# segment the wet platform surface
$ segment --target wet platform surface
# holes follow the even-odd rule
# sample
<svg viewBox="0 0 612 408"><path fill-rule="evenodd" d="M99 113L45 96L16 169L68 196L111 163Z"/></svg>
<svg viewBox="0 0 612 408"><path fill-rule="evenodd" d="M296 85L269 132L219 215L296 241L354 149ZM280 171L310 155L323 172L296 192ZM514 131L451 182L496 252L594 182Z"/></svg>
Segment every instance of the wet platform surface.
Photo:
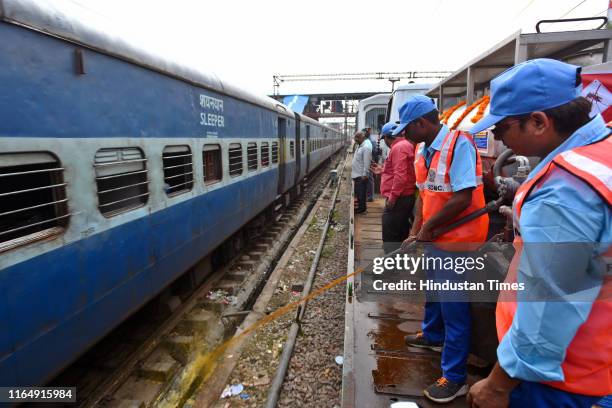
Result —
<svg viewBox="0 0 612 408"><path fill-rule="evenodd" d="M429 350L404 346L404 335L420 332L424 309L423 299L418 299L409 293L396 291L392 293L373 290L372 282L382 277L366 271L353 278L354 295L347 299L345 360L343 392L343 406L369 408L388 407L395 401L412 401L423 407L468 407L465 398L461 397L451 403L442 405L431 402L424 397L422 391L441 376L440 365L440 354ZM382 198L368 204L367 213L356 215L354 225L354 270L368 266L376 256L383 256L381 219L384 205ZM383 278L388 282L400 278L388 275ZM470 374L468 382L472 383L479 378Z"/></svg>

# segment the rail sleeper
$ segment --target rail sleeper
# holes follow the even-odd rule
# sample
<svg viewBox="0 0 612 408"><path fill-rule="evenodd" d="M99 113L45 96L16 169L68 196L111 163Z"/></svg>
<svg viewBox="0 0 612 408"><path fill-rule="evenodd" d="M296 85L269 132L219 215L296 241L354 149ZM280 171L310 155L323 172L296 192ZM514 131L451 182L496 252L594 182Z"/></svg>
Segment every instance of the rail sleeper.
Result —
<svg viewBox="0 0 612 408"><path fill-rule="evenodd" d="M179 365L175 359L165 350L162 348L157 348L145 361L139 368L138 373L140 376L154 381L165 382L172 376L177 369Z"/></svg>
<svg viewBox="0 0 612 408"><path fill-rule="evenodd" d="M194 348L196 340L194 336L187 336L176 334L168 336L163 343L165 347L172 356L172 357L178 361L184 366L187 362L190 355Z"/></svg>
<svg viewBox="0 0 612 408"><path fill-rule="evenodd" d="M215 324L215 320L217 320L215 314L208 311L201 310L201 311L192 312L184 319L180 322L177 328L177 331L182 334L202 333L207 331L208 329L212 329Z"/></svg>

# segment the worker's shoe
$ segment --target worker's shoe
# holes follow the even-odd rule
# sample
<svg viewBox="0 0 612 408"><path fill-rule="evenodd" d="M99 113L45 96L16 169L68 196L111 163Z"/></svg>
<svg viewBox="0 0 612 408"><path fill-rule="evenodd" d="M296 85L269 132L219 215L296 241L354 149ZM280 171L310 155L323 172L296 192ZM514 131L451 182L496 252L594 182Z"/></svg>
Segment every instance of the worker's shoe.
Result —
<svg viewBox="0 0 612 408"><path fill-rule="evenodd" d="M469 389L467 383L459 384L451 381L444 377L442 377L433 384L428 387L423 392L426 397L431 400L438 403L446 403L452 401L457 397L466 395Z"/></svg>
<svg viewBox="0 0 612 408"><path fill-rule="evenodd" d="M425 336L423 332L421 332L414 334L405 336L404 340L406 345L415 347L426 348L437 352L441 352L442 347L442 343L433 343L428 340Z"/></svg>

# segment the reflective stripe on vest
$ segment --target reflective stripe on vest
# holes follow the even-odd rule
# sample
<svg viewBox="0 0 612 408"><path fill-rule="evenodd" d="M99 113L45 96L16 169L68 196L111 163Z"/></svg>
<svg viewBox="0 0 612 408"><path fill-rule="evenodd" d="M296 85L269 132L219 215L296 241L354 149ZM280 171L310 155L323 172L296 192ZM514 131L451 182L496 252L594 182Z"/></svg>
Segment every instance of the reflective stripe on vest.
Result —
<svg viewBox="0 0 612 408"><path fill-rule="evenodd" d="M550 386L566 391L580 394L597 396L612 394L612 308L612 279L605 278L597 300L593 304L589 317L576 333L567 350L565 359L562 365L565 380L561 382L547 382ZM607 201L608 205L612 205L612 189L609 182L612 175L612 138L608 138L593 144L576 148L558 155L532 178L521 185L515 197L513 205L513 216L515 220L515 230L520 233L520 218L523 204L535 187L539 187L550 171L566 171L581 179ZM496 311L496 322L498 337L500 341L510 328L517 308L516 292L504 291L500 293ZM505 282L512 283L517 282L518 270L523 244L522 238L517 234L514 241L515 252ZM612 247L601 257L603 262L609 262L612 255Z"/></svg>
<svg viewBox="0 0 612 408"><path fill-rule="evenodd" d="M453 220L449 220L449 224L485 206L482 178L482 166L481 159L470 135L459 131L449 131L443 140L441 150L435 151L428 167L425 160L424 153L425 148L424 143L419 144L415 150L415 166L416 184L419 189L423 205L423 222L427 221L443 207L453 194L449 172L453 157L454 147L459 137L466 137L474 147L476 154L476 174L477 186L472 191L472 200L469 207ZM485 241L488 230L488 215L484 215L438 237L435 242L481 243Z"/></svg>

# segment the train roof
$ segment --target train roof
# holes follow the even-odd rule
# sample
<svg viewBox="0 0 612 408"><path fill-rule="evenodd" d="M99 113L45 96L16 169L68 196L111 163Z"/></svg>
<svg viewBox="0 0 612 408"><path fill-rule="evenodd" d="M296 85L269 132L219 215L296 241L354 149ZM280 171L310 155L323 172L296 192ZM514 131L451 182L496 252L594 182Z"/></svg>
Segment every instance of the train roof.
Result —
<svg viewBox="0 0 612 408"><path fill-rule="evenodd" d="M426 91L430 89L433 85L432 83L411 83L407 84L401 85L395 90L398 91L410 90L415 91Z"/></svg>
<svg viewBox="0 0 612 408"><path fill-rule="evenodd" d="M391 97L391 93L380 93L382 94L377 94L359 101L359 105L360 109L363 107L370 105L387 105Z"/></svg>
<svg viewBox="0 0 612 408"><path fill-rule="evenodd" d="M293 111L272 98L252 94L222 80L214 74L194 65L178 63L149 50L144 46L135 44L126 40L129 36L122 35L124 29L106 18L79 4L68 0L0 0L0 20L50 35L129 62L213 91L222 93L293 117Z"/></svg>

